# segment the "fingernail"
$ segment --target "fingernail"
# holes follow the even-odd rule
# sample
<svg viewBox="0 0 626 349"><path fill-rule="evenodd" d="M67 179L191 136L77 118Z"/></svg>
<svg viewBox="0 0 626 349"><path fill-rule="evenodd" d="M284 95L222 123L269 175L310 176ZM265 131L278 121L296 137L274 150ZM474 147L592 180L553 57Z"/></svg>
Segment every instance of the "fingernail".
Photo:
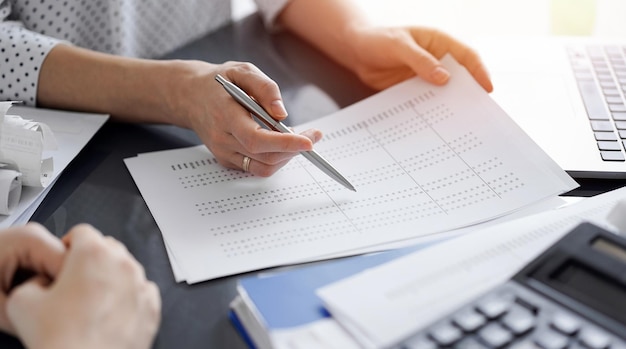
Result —
<svg viewBox="0 0 626 349"><path fill-rule="evenodd" d="M316 131L314 134L314 138L313 142L315 143L322 139L323 135L323 133L321 131L317 130Z"/></svg>
<svg viewBox="0 0 626 349"><path fill-rule="evenodd" d="M272 113L273 115L277 117L285 117L288 115L283 103L282 100L275 100L271 103Z"/></svg>
<svg viewBox="0 0 626 349"><path fill-rule="evenodd" d="M446 83L450 76L449 72L442 67L437 67L431 72L430 76L433 82L438 83L436 84L441 84Z"/></svg>

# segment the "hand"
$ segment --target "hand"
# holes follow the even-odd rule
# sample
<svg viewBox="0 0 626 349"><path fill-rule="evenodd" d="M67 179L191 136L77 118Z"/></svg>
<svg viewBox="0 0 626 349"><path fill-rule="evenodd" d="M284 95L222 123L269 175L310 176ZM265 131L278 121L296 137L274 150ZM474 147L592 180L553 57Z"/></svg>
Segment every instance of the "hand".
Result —
<svg viewBox="0 0 626 349"><path fill-rule="evenodd" d="M28 271L40 276L44 279L55 278L62 266L65 248L61 241L48 232L44 227L35 223L30 223L24 226L9 228L0 232L0 331L16 334L7 317L6 308L7 297L9 296L11 284L18 270Z"/></svg>
<svg viewBox="0 0 626 349"><path fill-rule="evenodd" d="M216 73L236 84L254 98L277 120L282 120L287 117L278 86L255 66L249 63L229 62L219 65L193 61L179 61L181 70L172 86L173 97L171 101L173 112L186 118L185 126L194 130L223 166L236 169L242 169L244 156L250 157L249 172L262 177L270 176L283 166L294 156L303 151L311 150L313 146L322 136L320 131L311 129L299 134L285 134L263 128L251 117L249 112L236 102L215 79Z"/></svg>
<svg viewBox="0 0 626 349"><path fill-rule="evenodd" d="M28 348L134 348L148 348L151 344L160 321L160 298L158 290L154 283L147 281L142 267L120 242L110 237L104 237L90 225L77 225L62 239L68 249L62 269L53 283L49 284L45 278L36 277L14 289L7 300L7 314L18 335Z"/></svg>
<svg viewBox="0 0 626 349"><path fill-rule="evenodd" d="M449 53L462 65L466 68L475 79L487 92L491 92L493 88L489 75L478 54L469 47L445 33L437 30L423 27L399 27L389 28L370 26L355 26L350 34L352 50L357 58L352 67L361 80L370 86L377 89L383 89L415 75L419 76L426 81L439 85L446 83L450 74L444 69L439 61L445 54Z"/></svg>

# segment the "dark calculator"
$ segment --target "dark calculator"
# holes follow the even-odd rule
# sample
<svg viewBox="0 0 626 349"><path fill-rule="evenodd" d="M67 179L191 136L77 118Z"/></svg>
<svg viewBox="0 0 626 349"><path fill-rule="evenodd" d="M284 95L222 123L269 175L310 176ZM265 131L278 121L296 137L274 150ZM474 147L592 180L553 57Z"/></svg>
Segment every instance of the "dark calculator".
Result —
<svg viewBox="0 0 626 349"><path fill-rule="evenodd" d="M626 239L590 223L582 223L527 265L512 278L403 341L397 348L425 349L430 348L459 348L468 349L491 348L536 349L626 349Z"/></svg>

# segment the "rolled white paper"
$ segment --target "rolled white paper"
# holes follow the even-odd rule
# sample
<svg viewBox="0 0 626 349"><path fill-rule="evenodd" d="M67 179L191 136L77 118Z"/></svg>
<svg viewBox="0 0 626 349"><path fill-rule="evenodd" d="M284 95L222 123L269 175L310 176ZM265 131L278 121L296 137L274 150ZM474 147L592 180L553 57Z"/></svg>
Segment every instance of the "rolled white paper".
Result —
<svg viewBox="0 0 626 349"><path fill-rule="evenodd" d="M9 215L18 204L21 196L22 188L22 176L20 172L10 169L0 169L0 215Z"/></svg>

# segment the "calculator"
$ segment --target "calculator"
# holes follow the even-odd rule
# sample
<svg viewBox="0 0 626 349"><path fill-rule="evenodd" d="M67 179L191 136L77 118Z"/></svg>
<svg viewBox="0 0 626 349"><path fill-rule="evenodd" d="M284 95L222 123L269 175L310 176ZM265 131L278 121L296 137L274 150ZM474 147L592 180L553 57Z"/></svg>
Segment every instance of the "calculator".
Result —
<svg viewBox="0 0 626 349"><path fill-rule="evenodd" d="M610 232L593 224L585 222L576 227L526 266L509 280L456 310L403 341L397 348L410 349L455 348L472 349L491 348L538 349L626 349L626 238Z"/></svg>

